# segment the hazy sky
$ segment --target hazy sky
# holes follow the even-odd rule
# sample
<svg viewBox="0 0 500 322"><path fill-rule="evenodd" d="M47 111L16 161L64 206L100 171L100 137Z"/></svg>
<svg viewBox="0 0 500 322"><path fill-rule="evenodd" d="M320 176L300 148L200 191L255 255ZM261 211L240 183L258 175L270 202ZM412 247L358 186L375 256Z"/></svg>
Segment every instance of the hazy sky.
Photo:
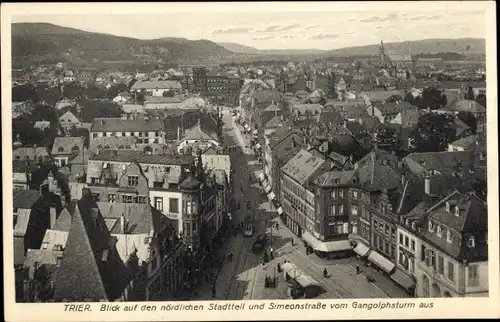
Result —
<svg viewBox="0 0 500 322"><path fill-rule="evenodd" d="M233 4L212 4L210 10L195 10L183 8L178 4L173 11L166 3L156 11L162 13L152 14L151 10L133 14L128 11L120 11L117 3L114 10L104 6L99 10L79 10L75 8L64 10L69 14L53 15L37 14L23 15L12 15L12 22L48 22L53 24L85 30L144 39L150 39L164 37L179 37L191 39L206 39L218 42L235 42L261 49L329 49L378 43L382 40L386 42L435 38L460 38L469 37L486 38L484 11L470 8L466 9L447 6L429 11L429 3L424 4L417 2L402 7L393 5L390 12L382 6L374 7L375 2L356 6L368 11L355 11L355 7L339 3L335 6L310 6L292 10L277 1L267 10L250 10L240 5L240 10ZM423 7L428 11L415 10ZM75 10L84 13L75 15ZM142 9L149 7L146 3ZM48 14L54 11L46 10Z"/></svg>

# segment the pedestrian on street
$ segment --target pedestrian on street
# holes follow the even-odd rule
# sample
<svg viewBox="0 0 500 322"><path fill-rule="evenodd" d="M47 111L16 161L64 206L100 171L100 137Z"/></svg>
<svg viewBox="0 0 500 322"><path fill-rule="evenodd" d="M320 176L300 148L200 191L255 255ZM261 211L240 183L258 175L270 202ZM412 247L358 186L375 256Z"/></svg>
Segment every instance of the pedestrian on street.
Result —
<svg viewBox="0 0 500 322"><path fill-rule="evenodd" d="M356 264L356 274L359 274L360 272L360 268L358 264Z"/></svg>
<svg viewBox="0 0 500 322"><path fill-rule="evenodd" d="M291 240L291 245L294 246L295 244L294 243L294 239Z"/></svg>
<svg viewBox="0 0 500 322"><path fill-rule="evenodd" d="M280 229L279 228L279 223L276 223L275 226L276 226L276 230Z"/></svg>

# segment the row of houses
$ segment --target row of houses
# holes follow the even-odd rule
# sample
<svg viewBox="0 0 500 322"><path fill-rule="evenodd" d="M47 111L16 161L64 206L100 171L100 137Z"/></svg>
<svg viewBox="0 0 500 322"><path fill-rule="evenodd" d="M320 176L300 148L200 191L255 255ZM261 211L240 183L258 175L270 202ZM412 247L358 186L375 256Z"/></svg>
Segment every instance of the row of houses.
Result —
<svg viewBox="0 0 500 322"><path fill-rule="evenodd" d="M314 251L322 256L335 257L348 255L353 251L392 278L409 292L418 297L485 296L488 289L487 272L487 207L483 197L478 196L477 184L486 182L484 140L461 151L426 153L413 153L402 159L387 151L375 149L355 163L347 158L339 161L323 147L309 144L304 134L296 130L283 130L272 134L264 149L264 168L270 161L271 175L267 171L260 175L265 191L277 199L278 211L286 225Z"/></svg>

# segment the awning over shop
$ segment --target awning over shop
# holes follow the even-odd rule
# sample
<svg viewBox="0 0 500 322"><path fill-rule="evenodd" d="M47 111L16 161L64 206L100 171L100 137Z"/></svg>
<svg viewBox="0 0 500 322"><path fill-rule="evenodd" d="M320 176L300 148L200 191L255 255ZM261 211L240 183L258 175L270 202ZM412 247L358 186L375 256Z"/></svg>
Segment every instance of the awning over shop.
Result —
<svg viewBox="0 0 500 322"><path fill-rule="evenodd" d="M392 271L396 265L387 259L377 252L373 250L372 250L368 257L369 260L381 268L386 272L388 273Z"/></svg>
<svg viewBox="0 0 500 322"><path fill-rule="evenodd" d="M265 174L262 172L260 172L257 176L260 182L263 182L265 179Z"/></svg>
<svg viewBox="0 0 500 322"><path fill-rule="evenodd" d="M256 145L256 149L260 149L261 147L260 143L257 143Z"/></svg>
<svg viewBox="0 0 500 322"><path fill-rule="evenodd" d="M335 241L327 242L323 242L314 237L312 234L307 231L303 231L302 237L307 244L317 251L324 252L330 252L350 250L351 248L350 244L348 240Z"/></svg>
<svg viewBox="0 0 500 322"><path fill-rule="evenodd" d="M268 184L264 186L264 191L267 193L265 194L269 193L272 189L272 187Z"/></svg>
<svg viewBox="0 0 500 322"><path fill-rule="evenodd" d="M277 209L277 213L280 215L284 214L283 213L283 211L282 207L280 207Z"/></svg>
<svg viewBox="0 0 500 322"><path fill-rule="evenodd" d="M294 270L297 271L297 267L293 264L289 262L285 263L282 266L283 271L286 273L294 271Z"/></svg>
<svg viewBox="0 0 500 322"><path fill-rule="evenodd" d="M258 130L256 129L252 132L253 134L254 135L258 135Z"/></svg>
<svg viewBox="0 0 500 322"><path fill-rule="evenodd" d="M394 273L390 276L393 280L407 290L415 289L414 288L416 283L415 282L414 278L405 273L401 270L400 269L396 269Z"/></svg>
<svg viewBox="0 0 500 322"><path fill-rule="evenodd" d="M275 196L274 192L270 192L267 196L269 200L271 200L275 199L276 196Z"/></svg>
<svg viewBox="0 0 500 322"><path fill-rule="evenodd" d="M354 252L356 252L359 256L363 257L367 255L370 250L370 248L364 244L360 242L358 242L356 247L354 248Z"/></svg>
<svg viewBox="0 0 500 322"><path fill-rule="evenodd" d="M320 285L318 281L311 277L310 276L301 274L294 279L304 288L314 286L320 287Z"/></svg>

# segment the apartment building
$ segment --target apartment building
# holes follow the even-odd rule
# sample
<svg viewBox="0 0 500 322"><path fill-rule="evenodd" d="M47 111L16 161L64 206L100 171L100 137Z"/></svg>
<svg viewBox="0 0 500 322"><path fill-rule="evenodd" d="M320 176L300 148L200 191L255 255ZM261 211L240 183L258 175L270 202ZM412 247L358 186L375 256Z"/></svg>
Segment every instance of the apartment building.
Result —
<svg viewBox="0 0 500 322"><path fill-rule="evenodd" d="M114 118L95 118L92 123L90 130L90 141L96 138L103 137L133 137L137 139L136 144L165 144L165 134L163 121L158 119L151 119L147 117L143 118L130 119Z"/></svg>

